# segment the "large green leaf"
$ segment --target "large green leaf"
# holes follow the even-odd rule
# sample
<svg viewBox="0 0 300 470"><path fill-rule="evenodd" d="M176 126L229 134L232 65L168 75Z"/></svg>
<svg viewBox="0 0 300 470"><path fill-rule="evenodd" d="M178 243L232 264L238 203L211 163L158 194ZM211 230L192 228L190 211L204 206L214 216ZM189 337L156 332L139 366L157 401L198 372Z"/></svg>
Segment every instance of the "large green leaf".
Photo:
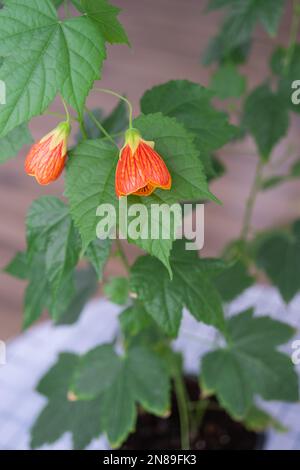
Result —
<svg viewBox="0 0 300 470"><path fill-rule="evenodd" d="M66 195L69 199L71 215L81 235L85 250L96 237L96 228L99 220L96 216L97 207L102 204L111 204L116 207L117 205L117 199L114 186L115 176L115 172L118 156L118 150L111 144L100 139L85 141L80 144L71 152L67 167L66 182Z"/></svg>
<svg viewBox="0 0 300 470"><path fill-rule="evenodd" d="M194 136L194 143L201 160L208 175L210 175L212 170L209 154L210 152L219 148L229 141L233 136L235 132L234 127L229 124L225 114L215 109L211 104L211 100L213 95L211 91L195 83L184 80L177 80L168 82L162 85L156 86L144 94L141 101L141 106L143 113L150 113L161 112L166 116L174 117L185 126L188 131Z"/></svg>
<svg viewBox="0 0 300 470"><path fill-rule="evenodd" d="M7 93L7 103L1 107L0 126L0 137L5 135L20 124L41 113L46 109L54 98L57 92L61 93L68 103L72 106L81 114L86 97L94 81L100 77L100 68L105 57L105 49L103 36L98 26L92 20L85 16L68 19L61 21L58 17L54 6L50 0L8 0L0 13L0 55L5 57L0 70L0 79L5 82Z"/></svg>
<svg viewBox="0 0 300 470"><path fill-rule="evenodd" d="M110 345L103 345L87 353L81 360L74 376L72 390L77 397L85 399L100 396L102 405L102 426L113 448L119 446L134 429L137 413L136 404L140 404L146 411L159 415L165 415L169 408L169 392L170 384L168 375L159 357L149 349L140 346L136 346L129 349L124 357L117 356Z"/></svg>
<svg viewBox="0 0 300 470"><path fill-rule="evenodd" d="M37 390L48 398L49 401L38 417L31 431L31 447L36 448L46 444L50 444L54 442L67 432L72 432L74 449L83 449L90 443L92 439L99 436L102 432L101 423L101 403L98 399L87 401L69 401L67 397L73 374L80 358L74 354L68 353L62 353L59 357L58 362L51 368L38 385Z"/></svg>
<svg viewBox="0 0 300 470"><path fill-rule="evenodd" d="M171 257L171 268L173 272L173 281L169 277L167 271L162 269L156 259L147 256L140 257L133 266L131 274L131 288L137 294L138 298L144 305L146 310L164 331L171 336L177 335L182 315L182 311L184 304L197 320L213 325L223 331L225 326L221 299L213 283L213 279L219 272L220 266L216 260L200 260L196 251L184 251L184 241L177 241L174 245Z"/></svg>
<svg viewBox="0 0 300 470"><path fill-rule="evenodd" d="M259 267L264 270L273 283L279 290L285 302L290 302L300 289L300 232L299 228L300 224L298 220L294 225L291 233L277 231L269 234L257 243L256 254L256 261Z"/></svg>
<svg viewBox="0 0 300 470"><path fill-rule="evenodd" d="M45 256L45 266L47 279L52 289L52 293L54 299L61 283L68 277L75 267L79 258L81 247L80 239L77 232L74 227L68 208L62 201L55 197L51 196L45 196L33 202L28 214L26 222L27 230L27 240L29 261L34 256L37 251L42 251Z"/></svg>
<svg viewBox="0 0 300 470"><path fill-rule="evenodd" d="M245 103L243 122L244 126L249 129L255 140L258 148L261 159L264 161L268 160L275 145L286 135L289 126L288 103L284 95L278 93L274 93L266 83L254 89L248 97Z"/></svg>
<svg viewBox="0 0 300 470"><path fill-rule="evenodd" d="M7 135L0 140L0 163L3 163L11 158L16 156L20 149L26 144L31 144L33 140L31 135L28 129L27 125L23 124L9 132Z"/></svg>
<svg viewBox="0 0 300 470"><path fill-rule="evenodd" d="M227 321L227 347L208 353L202 360L200 380L203 392L209 394L215 394L223 407L234 417L238 419L246 417L253 403L254 396L258 394L267 400L297 401L299 396L298 391L298 378L290 357L278 351L277 347L286 342L293 336L294 331L289 325L264 317L254 318L251 310L235 316Z"/></svg>
<svg viewBox="0 0 300 470"><path fill-rule="evenodd" d="M222 298L225 302L229 302L235 299L236 297L244 292L244 290L253 285L255 279L249 273L246 265L241 261L236 261L215 278L215 284Z"/></svg>
<svg viewBox="0 0 300 470"><path fill-rule="evenodd" d="M112 277L104 286L104 294L113 302L119 305L123 305L127 303L129 294L129 285L128 278L124 277Z"/></svg>
<svg viewBox="0 0 300 470"><path fill-rule="evenodd" d="M112 44L115 43L121 43L130 44L126 33L122 25L119 21L117 17L121 9L112 5L106 0L81 0L80 4L81 4L83 10L91 20L93 20L99 27L106 41Z"/></svg>

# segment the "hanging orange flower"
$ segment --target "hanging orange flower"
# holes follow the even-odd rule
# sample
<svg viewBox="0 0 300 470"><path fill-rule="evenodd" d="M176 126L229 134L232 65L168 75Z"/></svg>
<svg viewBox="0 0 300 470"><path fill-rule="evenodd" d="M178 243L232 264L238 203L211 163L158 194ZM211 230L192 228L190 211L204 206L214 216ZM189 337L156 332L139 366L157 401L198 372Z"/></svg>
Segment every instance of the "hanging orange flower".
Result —
<svg viewBox="0 0 300 470"><path fill-rule="evenodd" d="M67 143L70 132L70 124L67 122L61 122L58 126L39 141L33 145L29 153L26 158L25 165L25 170L28 175L34 176L39 184L46 185L56 180L62 172L64 168L67 155Z"/></svg>
<svg viewBox="0 0 300 470"><path fill-rule="evenodd" d="M134 129L129 129L125 135L125 144L121 150L116 170L115 185L116 193L118 197L125 196L132 194L142 196L148 196L157 188L168 190L171 188L171 176L162 158L154 149L154 142L146 141L142 139L138 130Z"/></svg>

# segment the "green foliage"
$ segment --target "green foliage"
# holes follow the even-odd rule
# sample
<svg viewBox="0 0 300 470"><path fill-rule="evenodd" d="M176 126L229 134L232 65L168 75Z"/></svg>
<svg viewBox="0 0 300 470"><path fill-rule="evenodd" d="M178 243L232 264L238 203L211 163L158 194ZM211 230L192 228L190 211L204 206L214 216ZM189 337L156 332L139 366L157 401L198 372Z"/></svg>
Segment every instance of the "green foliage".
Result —
<svg viewBox="0 0 300 470"><path fill-rule="evenodd" d="M229 302L235 299L236 297L244 292L244 290L253 285L255 280L248 272L248 267L241 261L235 262L215 278L215 284L224 302Z"/></svg>
<svg viewBox="0 0 300 470"><path fill-rule="evenodd" d="M289 119L287 102L282 94L272 92L271 88L267 84L263 84L250 93L246 101L244 109L243 125L248 129L255 139L261 159L265 162L269 160L272 150L282 137L286 135L289 125Z"/></svg>
<svg viewBox="0 0 300 470"><path fill-rule="evenodd" d="M140 257L132 267L130 284L132 289L137 295L138 299L144 306L147 312L169 336L177 336L181 320L184 305L196 319L203 322L214 326L223 331L225 327L221 299L212 281L213 277L219 274L220 265L214 260L200 260L196 251L184 251L184 241L177 241L174 245L171 255L171 266L173 273L173 280L169 280L168 271L161 269L157 260L148 256Z"/></svg>
<svg viewBox="0 0 300 470"><path fill-rule="evenodd" d="M130 348L123 357L118 356L114 351L111 345L102 345L90 351L82 357L73 377L72 390L79 399L90 400L100 396L102 413L101 419L103 428L108 437L112 447L118 447L134 429L137 413L136 406L137 402L147 411L160 416L165 415L169 409L169 377L159 357L149 349L140 346ZM101 382L98 378L102 377Z"/></svg>
<svg viewBox="0 0 300 470"><path fill-rule="evenodd" d="M150 325L151 327L153 323L152 319L146 311L143 305L139 302L135 302L134 304L123 311L119 316L119 320L122 332L126 339L129 337L133 337L146 330Z"/></svg>
<svg viewBox="0 0 300 470"><path fill-rule="evenodd" d="M296 221L292 227L290 233L282 231L276 231L269 233L264 236L259 238L256 244L256 260L258 267L262 269L267 275L275 286L278 288L281 295L285 302L290 302L300 289L300 229L299 231L300 222Z"/></svg>
<svg viewBox="0 0 300 470"><path fill-rule="evenodd" d="M0 163L3 163L12 158L16 156L16 155L23 146L27 144L31 144L33 140L31 135L26 125L23 124L9 132L7 135L0 140Z"/></svg>
<svg viewBox="0 0 300 470"><path fill-rule="evenodd" d="M68 393L70 384L76 367L79 361L79 357L71 353L62 353L59 357L58 361L48 372L42 379L37 388L38 392L48 398L48 403L38 417L31 431L31 447L34 448L40 447L44 444L51 444L61 437L66 432L72 432L74 449L83 449L90 443L92 439L99 436L102 432L101 421L101 403L98 399L87 401L72 401L68 400Z"/></svg>
<svg viewBox="0 0 300 470"><path fill-rule="evenodd" d="M113 302L120 305L123 305L127 303L129 294L129 282L127 278L123 277L114 277L109 280L104 286L104 292L107 297Z"/></svg>
<svg viewBox="0 0 300 470"><path fill-rule="evenodd" d="M108 261L111 250L112 242L109 238L102 240L95 240L91 242L87 249L86 254L87 259L88 259L94 268L97 274L99 280L102 280L103 276L103 272L107 261Z"/></svg>
<svg viewBox="0 0 300 470"><path fill-rule="evenodd" d="M270 415L263 410L253 405L248 412L243 422L244 425L248 430L256 432L264 432L264 430L270 427L274 428L278 432L286 432L287 430L280 422Z"/></svg>
<svg viewBox="0 0 300 470"><path fill-rule="evenodd" d="M298 379L290 357L278 351L277 347L286 342L294 335L294 330L286 324L264 317L255 318L251 310L235 316L227 321L227 343L226 347L209 353L203 357L200 378L202 390L207 394L216 394L220 403L234 418L241 419L246 417L253 404L255 394L261 395L265 400L278 400L294 402L298 400Z"/></svg>
<svg viewBox="0 0 300 470"><path fill-rule="evenodd" d="M215 150L221 147L231 139L235 133L235 128L228 123L227 116L214 108L211 104L211 100L213 95L211 91L195 83L184 80L177 80L168 82L162 85L157 86L146 92L142 98L141 103L142 111L147 114L150 113L161 112L166 116L174 117L185 126L188 131L194 136L194 143L207 175L211 176L213 171L210 153Z"/></svg>
<svg viewBox="0 0 300 470"><path fill-rule="evenodd" d="M117 17L121 9L112 5L106 0L81 0L80 4L82 7L82 11L84 11L91 20L92 20L98 25L101 32L106 41L112 44L116 43L125 44L130 44L126 33L123 27L119 21Z"/></svg>
<svg viewBox="0 0 300 470"><path fill-rule="evenodd" d="M220 99L234 98L238 98L245 92L246 88L246 78L238 72L238 70L233 64L227 64L220 67L215 73L212 77L210 87L216 94Z"/></svg>

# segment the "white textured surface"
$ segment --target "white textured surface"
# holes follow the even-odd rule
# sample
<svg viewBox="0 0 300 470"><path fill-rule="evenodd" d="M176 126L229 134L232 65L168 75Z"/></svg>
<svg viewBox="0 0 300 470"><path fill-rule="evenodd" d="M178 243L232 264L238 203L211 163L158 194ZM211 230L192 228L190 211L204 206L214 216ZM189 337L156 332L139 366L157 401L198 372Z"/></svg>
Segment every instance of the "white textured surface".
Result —
<svg viewBox="0 0 300 470"><path fill-rule="evenodd" d="M79 322L73 326L53 327L50 322L35 327L23 334L7 346L7 364L0 367L0 449L29 449L29 430L37 415L45 403L45 398L35 392L34 388L39 379L56 360L59 353L63 351L72 351L82 353L102 342L109 342L118 328L117 319L119 308L104 300L97 300L88 304L83 313ZM267 314L290 323L299 329L300 319L300 295L287 307L282 302L276 291L272 288L257 286L248 290L230 306L230 313L236 313L246 308L254 306L258 315ZM175 343L176 348L185 351L186 367L190 372L198 370L199 358L204 351L210 349L218 340L215 335L215 329L197 323L190 315L185 314L182 324L180 337ZM300 449L300 404L290 405L280 403L269 403L263 405L289 428L289 433L281 434L271 431L266 445L266 449ZM71 434L67 433L52 446L44 446L43 449L71 449ZM103 437L90 443L89 449L107 449L107 443ZM292 348L287 345L287 353L292 354Z"/></svg>

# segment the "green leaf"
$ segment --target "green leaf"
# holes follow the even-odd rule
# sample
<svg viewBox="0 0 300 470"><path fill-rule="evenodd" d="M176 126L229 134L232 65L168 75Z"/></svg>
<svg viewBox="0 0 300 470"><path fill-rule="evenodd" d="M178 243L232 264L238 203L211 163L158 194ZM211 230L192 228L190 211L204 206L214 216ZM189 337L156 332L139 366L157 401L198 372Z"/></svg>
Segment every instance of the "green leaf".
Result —
<svg viewBox="0 0 300 470"><path fill-rule="evenodd" d="M238 296L254 283L255 279L248 272L247 266L241 261L235 262L215 278L215 284L224 302L230 302Z"/></svg>
<svg viewBox="0 0 300 470"><path fill-rule="evenodd" d="M274 74L278 76L278 87L279 91L285 98L286 102L291 110L298 113L300 112L300 104L294 104L292 100L292 93L297 90L292 88L293 82L299 79L300 75L300 45L296 43L291 56L290 55L290 50L282 47L277 48L272 56L271 61L271 68Z"/></svg>
<svg viewBox="0 0 300 470"><path fill-rule="evenodd" d="M202 360L201 374L200 378L202 391L208 394L215 394L221 404L234 418L239 419L246 417L253 404L254 396L258 394L266 400L297 401L299 396L298 389L298 379L290 357L278 351L277 347L289 340L295 332L289 325L273 320L268 317L253 317L253 312L249 310L231 318L227 322L227 347L208 353Z"/></svg>
<svg viewBox="0 0 300 470"><path fill-rule="evenodd" d="M88 301L97 290L98 286L98 280L94 269L80 269L75 272L75 289L74 293L70 299L68 304L65 310L60 314L56 320L56 325L67 325L75 323L78 319Z"/></svg>
<svg viewBox="0 0 300 470"><path fill-rule="evenodd" d="M272 189L276 187L282 183L288 180L288 178L287 176L275 175L276 176L269 177L262 181L261 185L261 189L265 191L266 190Z"/></svg>
<svg viewBox="0 0 300 470"><path fill-rule="evenodd" d="M49 398L48 403L38 417L31 431L31 447L36 448L46 444L51 444L61 437L66 432L72 432L74 449L83 449L90 443L92 439L99 436L102 432L101 423L101 405L99 399L81 402L77 401L73 402L68 400L67 396L72 377L79 360L79 357L74 354L68 353L62 353L59 357L58 361L42 380L38 386L38 391Z"/></svg>
<svg viewBox="0 0 300 470"><path fill-rule="evenodd" d="M171 174L173 183L170 191L166 191L157 189L154 194L146 198L131 196L127 198L128 210L134 204L139 203L145 207L147 216L146 222L142 223L141 235L134 239L130 238L129 241L148 251L152 255L158 257L169 270L169 255L174 237L173 230L168 238L164 238L161 228L168 222L158 214L160 232L157 240L150 237L151 225L145 226L150 220L150 210L152 204L165 204L169 205L185 200L216 199L209 191L201 163L197 157L197 152L193 144L193 140L182 125L175 120L158 113L153 115L141 116L134 121L134 126L140 130L144 139L155 141L155 148L164 160ZM67 167L66 186L66 194L70 203L70 209L74 222L82 237L84 249L96 238L96 229L98 222L96 215L97 207L101 204L111 204L116 208L118 217L118 202L115 192L115 173L118 156L118 151L114 146L101 140L84 141L71 152ZM175 226L174 216L171 212L171 228ZM153 217L155 223L158 217ZM148 235L144 232L148 228Z"/></svg>
<svg viewBox="0 0 300 470"><path fill-rule="evenodd" d="M243 425L250 431L259 432L263 432L270 427L274 428L278 432L286 432L287 430L280 422L263 410L253 405L248 412L244 420L243 421Z"/></svg>
<svg viewBox="0 0 300 470"><path fill-rule="evenodd" d="M225 64L229 63L237 65L244 64L246 61L250 53L252 44L250 39L248 39L243 43L236 46L228 47L225 42L223 35L227 33L223 31L222 33L212 39L209 43L203 55L202 60L203 65L208 66L215 62L219 64Z"/></svg>
<svg viewBox="0 0 300 470"><path fill-rule="evenodd" d="M28 278L28 270L27 253L25 252L17 252L17 254L4 269L4 271L12 276L23 280Z"/></svg>
<svg viewBox="0 0 300 470"><path fill-rule="evenodd" d="M296 161L295 161L290 171L290 175L291 177L296 178L300 177L300 159Z"/></svg>
<svg viewBox="0 0 300 470"><path fill-rule="evenodd" d="M300 235L297 222L293 226L291 233L279 232L270 233L259 242L256 251L256 263L267 275L275 286L279 289L281 295L285 302L289 303L300 289Z"/></svg>
<svg viewBox="0 0 300 470"><path fill-rule="evenodd" d="M69 209L62 201L55 197L51 196L45 196L33 202L28 213L26 224L27 228L27 238L29 262L37 251L42 251L45 255L45 262L46 276L52 290L53 299L55 299L60 285L68 277L75 267L78 261L81 248L80 240L76 231L69 213Z"/></svg>
<svg viewBox="0 0 300 470"><path fill-rule="evenodd" d="M248 97L245 104L243 122L246 128L248 128L255 140L259 151L260 156L263 161L268 161L274 146L286 135L289 125L288 105L285 99L281 94L273 93L268 84L263 84L254 90Z"/></svg>
<svg viewBox="0 0 300 470"><path fill-rule="evenodd" d="M232 64L227 64L220 67L215 73L212 77L210 87L216 94L220 99L238 98L245 92L246 88L246 78L240 74L237 68Z"/></svg>
<svg viewBox="0 0 300 470"><path fill-rule="evenodd" d="M264 0L260 1L254 0L232 0L224 1L214 0L209 4L210 10L228 6L228 13L225 19L221 32L221 33L227 49L242 44L250 38L257 24L260 23L269 35L273 36L276 34L283 11L284 7L284 0Z"/></svg>
<svg viewBox="0 0 300 470"><path fill-rule="evenodd" d="M175 117L178 122L182 123L194 138L194 142L198 155L203 163L206 172L210 175L211 169L211 163L208 154L212 151L221 147L231 139L235 132L235 128L229 124L226 115L214 109L210 102L213 95L211 91L195 83L184 80L177 80L168 82L162 85L157 86L146 92L142 98L141 103L142 112L148 114L160 111L166 116Z"/></svg>
<svg viewBox="0 0 300 470"><path fill-rule="evenodd" d="M219 267L214 260L200 260L196 251L184 251L184 241L177 241L174 245L171 257L171 266L173 273L173 280L171 281L166 270L162 270L157 260L148 256L140 257L132 267L130 283L132 290L137 294L138 298L144 305L146 310L166 333L171 336L177 335L182 315L182 311L184 304L193 316L200 321L215 326L221 330L225 327L221 300L217 291L213 284L213 277L219 273Z"/></svg>
<svg viewBox="0 0 300 470"><path fill-rule="evenodd" d="M137 415L136 405L140 404L146 411L160 416L165 415L169 408L169 394L170 384L168 375L159 357L149 349L139 346L130 348L124 357L117 356L109 345L104 345L96 348L83 356L75 373L72 389L77 396L89 397L100 396L102 408L102 426L112 446L117 448L134 429Z"/></svg>
<svg viewBox="0 0 300 470"><path fill-rule="evenodd" d="M0 141L0 163L5 162L11 158L16 156L20 149L26 144L31 144L33 140L31 135L28 129L27 125L23 124L11 131L4 137Z"/></svg>
<svg viewBox="0 0 300 470"><path fill-rule="evenodd" d="M125 44L129 45L129 41L126 33L122 25L119 21L117 17L121 9L112 5L106 0L81 0L81 4L88 17L96 23L99 27L106 41L112 44L116 43Z"/></svg>
<svg viewBox="0 0 300 470"><path fill-rule="evenodd" d="M152 325L153 322L152 319L146 311L144 307L141 303L135 302L134 304L123 311L119 316L119 320L122 332L125 337L134 337L147 328Z"/></svg>
<svg viewBox="0 0 300 470"><path fill-rule="evenodd" d="M104 41L99 27L90 19L85 16L72 18L61 21L58 17L54 6L50 0L26 0L10 0L0 12L0 55L5 58L1 68L0 77L6 84L8 100L6 104L1 107L0 128L0 136L3 136L23 122L27 122L31 117L43 113L53 100L58 91L65 99L80 115L87 96L95 80L100 79L100 69L105 56L105 50Z"/></svg>
<svg viewBox="0 0 300 470"><path fill-rule="evenodd" d="M119 305L123 305L127 303L129 294L129 282L127 278L123 277L114 277L109 280L109 282L105 283L104 288L104 292L107 297L113 302Z"/></svg>
<svg viewBox="0 0 300 470"><path fill-rule="evenodd" d="M75 224L79 231L83 242L83 248L86 249L92 241L96 239L96 228L99 220L96 216L96 210L99 205L108 203L113 204L116 208L117 202L114 185L116 164L118 159L118 150L111 144L99 139L99 140L84 141L71 151L67 167L66 180L66 196L68 197L70 205L70 211Z"/></svg>
<svg viewBox="0 0 300 470"><path fill-rule="evenodd" d="M110 255L112 243L112 240L108 239L102 240L95 240L91 242L86 251L85 255L90 262L94 268L97 274L99 280L102 280L103 276L103 272L107 261L108 261Z"/></svg>

